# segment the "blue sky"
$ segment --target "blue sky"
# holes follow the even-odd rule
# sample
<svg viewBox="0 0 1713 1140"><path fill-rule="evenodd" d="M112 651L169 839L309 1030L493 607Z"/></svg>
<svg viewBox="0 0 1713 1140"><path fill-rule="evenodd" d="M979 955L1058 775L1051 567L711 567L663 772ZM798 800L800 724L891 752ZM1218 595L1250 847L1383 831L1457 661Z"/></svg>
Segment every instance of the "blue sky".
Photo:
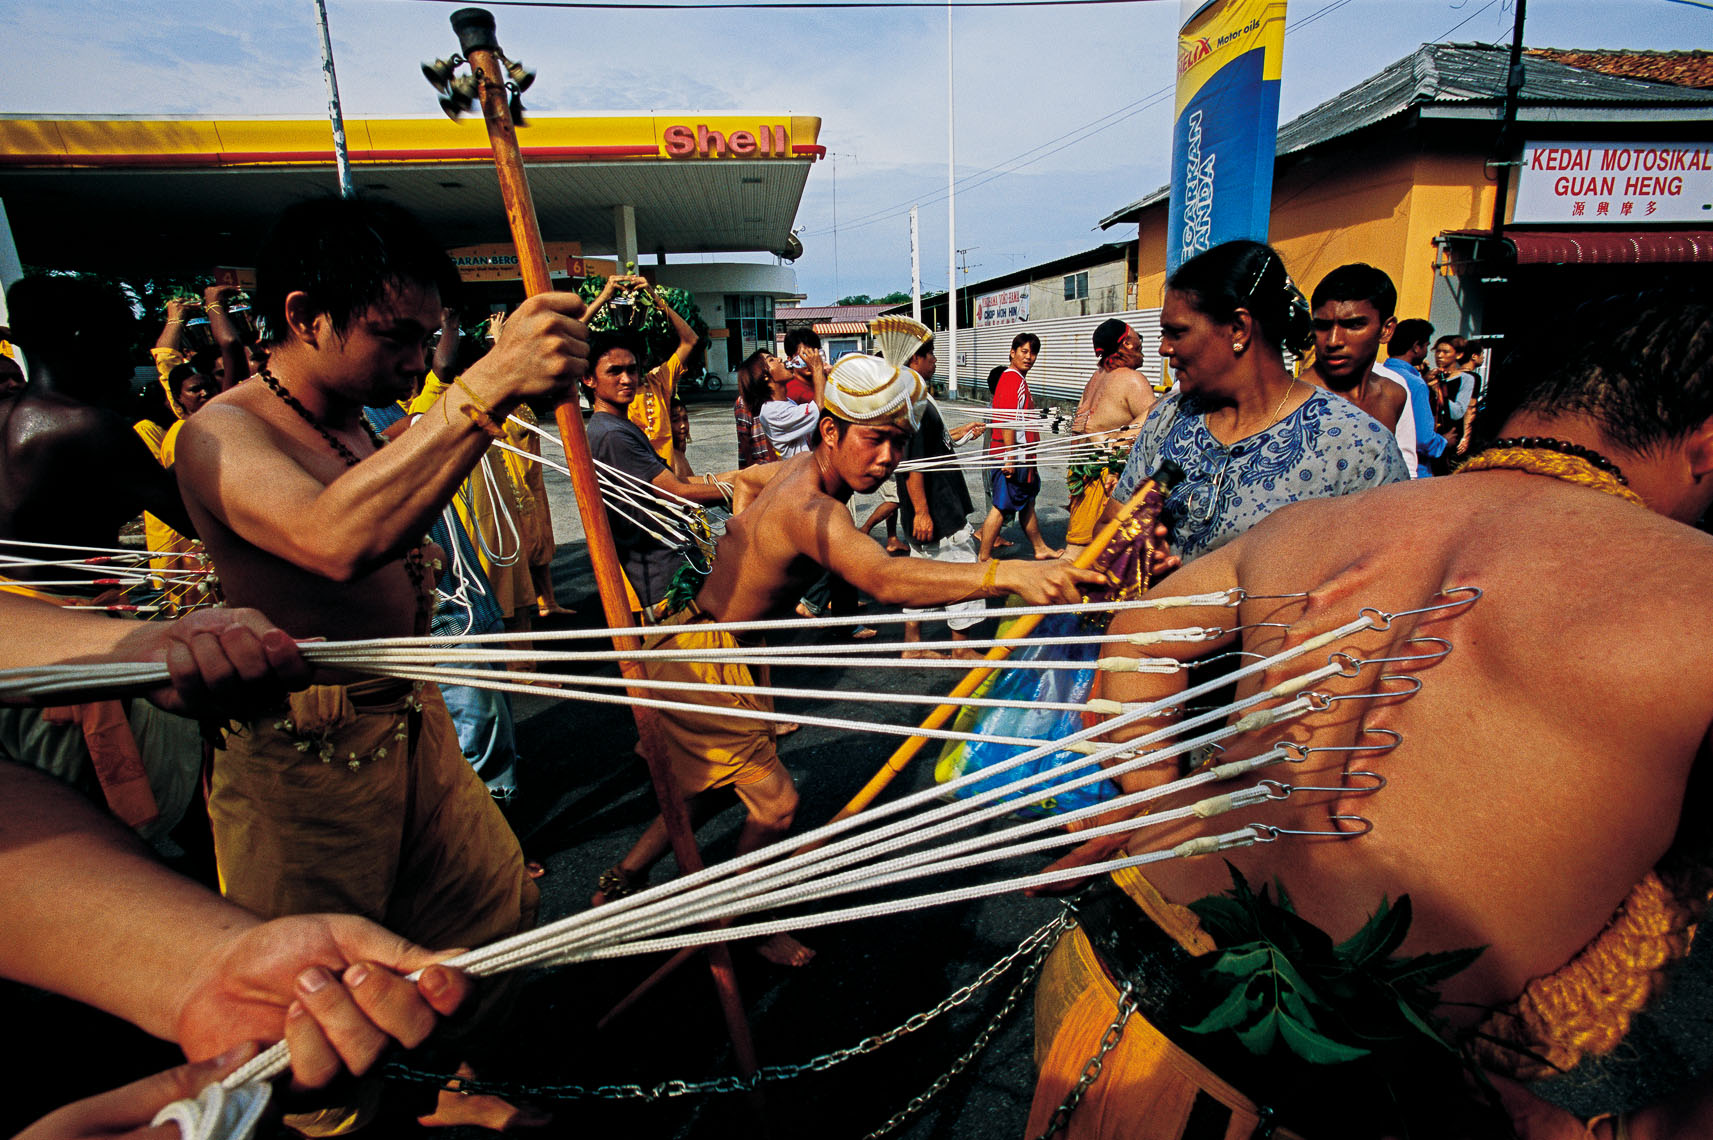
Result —
<svg viewBox="0 0 1713 1140"><path fill-rule="evenodd" d="M815 302L909 287L908 206L920 201L923 289L946 285L947 19L944 10L614 11L496 7L501 43L540 72L526 102L537 113L644 109L781 110L823 117L822 141L835 156L814 168L799 214L807 253L796 265L799 287ZM958 245L969 249L970 282L1129 234L1094 229L1100 217L1163 184L1167 176L1177 0L1058 9L958 9L952 19L957 109ZM29 112L305 116L326 113L311 0L255 0L210 4L158 3L153 0L0 0L0 40L12 49L0 78L0 114ZM1290 0L1281 100L1282 121L1338 93L1430 40L1509 42L1513 0ZM327 0L344 110L352 117L432 112L436 104L416 65L456 47L446 19L458 5L420 0ZM1672 0L1539 0L1529 10L1526 40L1532 46L1680 50L1713 46L1713 10Z"/></svg>

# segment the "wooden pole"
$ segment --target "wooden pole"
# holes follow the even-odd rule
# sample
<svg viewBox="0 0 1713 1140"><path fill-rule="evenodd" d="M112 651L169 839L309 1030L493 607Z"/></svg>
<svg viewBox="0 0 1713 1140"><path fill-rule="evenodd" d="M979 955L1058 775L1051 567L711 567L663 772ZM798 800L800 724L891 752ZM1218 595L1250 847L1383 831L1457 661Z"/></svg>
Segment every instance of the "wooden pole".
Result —
<svg viewBox="0 0 1713 1140"><path fill-rule="evenodd" d="M544 246L507 99L506 75L501 65L493 15L480 7L454 11L450 22L478 79L481 105L495 159L499 182L526 292L530 296L552 290ZM634 627L621 568L588 445L577 394L573 391L557 406L555 415L587 541L587 547L606 621L613 628ZM663 759L658 721L654 710L632 706L643 752L681 874L690 874L704 867L686 809ZM727 945L708 946L710 967L740 1070L747 1076L757 1071L757 1058ZM626 659L619 664L625 678L642 679L640 664ZM641 648L637 636L614 637L615 648L623 651ZM632 697L646 697L646 690L631 689Z"/></svg>

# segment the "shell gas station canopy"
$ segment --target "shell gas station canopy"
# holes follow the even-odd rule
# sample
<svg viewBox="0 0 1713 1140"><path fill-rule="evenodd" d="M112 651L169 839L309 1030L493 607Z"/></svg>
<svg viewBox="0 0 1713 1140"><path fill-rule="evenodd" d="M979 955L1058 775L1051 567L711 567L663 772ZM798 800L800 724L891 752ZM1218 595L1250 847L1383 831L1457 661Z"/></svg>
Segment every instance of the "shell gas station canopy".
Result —
<svg viewBox="0 0 1713 1140"><path fill-rule="evenodd" d="M19 116L0 119L0 198L24 263L56 268L153 272L205 271L212 266L248 266L276 213L296 200L339 192L332 136L327 120ZM812 163L824 155L818 117L770 113L660 112L531 117L518 134L544 238L562 249L607 254L621 263L649 253L766 252L788 255L791 229ZM456 122L442 118L346 119L345 126L354 186L362 194L395 202L419 216L451 249L510 241L485 126L477 117ZM562 257L554 273L581 275Z"/></svg>

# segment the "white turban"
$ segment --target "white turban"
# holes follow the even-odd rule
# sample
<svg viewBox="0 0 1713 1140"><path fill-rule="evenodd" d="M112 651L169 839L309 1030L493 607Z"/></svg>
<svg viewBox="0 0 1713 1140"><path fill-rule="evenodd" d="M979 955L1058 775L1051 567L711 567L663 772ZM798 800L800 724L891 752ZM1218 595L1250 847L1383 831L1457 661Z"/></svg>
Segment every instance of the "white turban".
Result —
<svg viewBox="0 0 1713 1140"><path fill-rule="evenodd" d="M889 363L881 358L857 354L843 356L834 366L826 379L824 397L827 411L845 421L862 426L899 426L914 431L918 425L927 394L927 387L919 375L909 367Z"/></svg>

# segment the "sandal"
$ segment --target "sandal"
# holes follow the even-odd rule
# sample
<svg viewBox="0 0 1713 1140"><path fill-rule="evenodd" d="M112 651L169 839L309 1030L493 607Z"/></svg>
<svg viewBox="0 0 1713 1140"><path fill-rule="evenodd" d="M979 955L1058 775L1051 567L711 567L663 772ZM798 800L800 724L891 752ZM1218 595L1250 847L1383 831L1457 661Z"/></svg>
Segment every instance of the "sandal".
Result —
<svg viewBox="0 0 1713 1140"><path fill-rule="evenodd" d="M648 885L648 871L634 873L626 871L619 865L614 865L601 873L597 880L597 901L592 900L593 905L601 905L619 900L636 893Z"/></svg>

